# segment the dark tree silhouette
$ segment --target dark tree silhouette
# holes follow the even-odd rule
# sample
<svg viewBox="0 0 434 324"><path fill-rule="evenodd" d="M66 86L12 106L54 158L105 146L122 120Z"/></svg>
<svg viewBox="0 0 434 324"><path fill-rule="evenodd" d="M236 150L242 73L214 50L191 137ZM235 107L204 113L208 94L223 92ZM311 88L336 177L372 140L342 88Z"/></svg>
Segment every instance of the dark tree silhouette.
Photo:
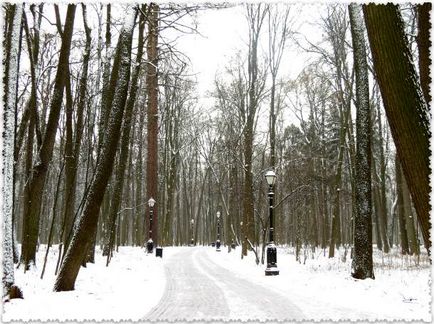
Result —
<svg viewBox="0 0 434 324"><path fill-rule="evenodd" d="M137 10L135 8L126 21L120 33L115 56L110 82L110 96L107 101L111 104L111 113L107 126L107 130L101 150L101 154L99 162L97 166L96 173L87 196L85 206L67 251L54 286L54 291L64 291L73 290L80 266L86 255L92 242L93 238L98 222L99 211L109 179L111 175L120 136L125 104L127 96L130 77L131 55L132 37Z"/></svg>
<svg viewBox="0 0 434 324"><path fill-rule="evenodd" d="M412 56L404 30L404 24L398 6L393 4L381 5L369 4L363 6L364 14L374 65L375 74L380 88L386 113L399 158L416 209L426 249L430 249L431 243L429 236L430 223L429 216L430 209L429 198L430 189L429 180L430 169L429 164L430 151L429 146L430 132L428 107L424 99L412 59Z"/></svg>

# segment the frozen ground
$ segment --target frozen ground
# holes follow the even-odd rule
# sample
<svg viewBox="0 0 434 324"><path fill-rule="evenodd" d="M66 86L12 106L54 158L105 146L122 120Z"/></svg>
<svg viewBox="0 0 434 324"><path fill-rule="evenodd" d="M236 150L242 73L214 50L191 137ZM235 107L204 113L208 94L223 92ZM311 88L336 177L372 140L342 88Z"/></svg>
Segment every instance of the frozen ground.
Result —
<svg viewBox="0 0 434 324"><path fill-rule="evenodd" d="M375 255L375 280L358 281L351 278L349 257L342 263L343 250L338 258L328 259L321 250L309 251L301 257L301 263L296 261L291 248L278 248L279 277L264 277L264 265L255 265L253 252L241 261L239 248L229 254L226 247L217 253L213 247L164 247L163 259L145 254L143 249L123 246L114 257L109 267L105 267L105 258L98 254L95 262L80 270L75 291L58 293L52 292L55 277L54 270L57 257L56 248L51 250L44 279L39 279L46 246L40 247L38 267L24 274L20 268L15 273L15 281L23 290L25 299L8 302L3 305L2 322L14 320L59 320L136 321L159 320L172 321L177 319L196 320L296 320L301 319L315 321L330 320L411 320L431 322L431 289L430 282L431 268L425 255L419 262L413 257L402 257L397 254L385 255L377 251Z"/></svg>

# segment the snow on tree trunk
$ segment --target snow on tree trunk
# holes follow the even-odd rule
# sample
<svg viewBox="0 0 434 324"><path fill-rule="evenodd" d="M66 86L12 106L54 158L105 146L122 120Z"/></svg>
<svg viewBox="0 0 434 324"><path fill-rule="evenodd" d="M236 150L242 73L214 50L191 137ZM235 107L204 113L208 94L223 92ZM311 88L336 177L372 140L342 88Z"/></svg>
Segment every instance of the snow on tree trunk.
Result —
<svg viewBox="0 0 434 324"><path fill-rule="evenodd" d="M75 282L82 262L86 256L94 238L94 234L98 224L99 209L103 200L105 191L112 172L120 135L122 122L130 78L131 56L132 37L137 10L130 9L131 13L126 19L126 21L120 33L116 51L110 83L110 91L113 95L107 100L111 107L111 114L107 125L107 129L101 149L101 153L99 162L97 166L95 176L88 193L83 211L67 251L54 286L54 291L65 291L74 290Z"/></svg>
<svg viewBox="0 0 434 324"><path fill-rule="evenodd" d="M371 172L371 118L369 100L369 91L368 74L366 54L366 48L364 38L364 26L361 13L361 7L354 3L349 5L350 21L351 25L356 85L356 136L357 140L356 151L355 181L356 215L355 214L354 242L354 256L352 264L352 277L359 279L374 278L372 252L372 219Z"/></svg>
<svg viewBox="0 0 434 324"><path fill-rule="evenodd" d="M107 266L109 263L114 247L114 241L116 229L116 224L122 200L125 175L129 154L130 131L132 127L133 110L137 95L139 74L140 74L143 51L144 18L141 14L139 26L139 36L137 57L131 83L130 93L126 107L125 115L122 127L122 135L119 160L115 174L109 219L108 231L105 240L106 244L104 248L103 255L107 255Z"/></svg>
<svg viewBox="0 0 434 324"><path fill-rule="evenodd" d="M19 51L19 41L22 11L22 5L16 4L14 9L14 13L12 23L12 28L8 36L9 53L7 53L8 67L5 78L7 87L6 92L6 98L4 114L4 128L2 132L2 150L3 160L2 185L3 199L2 203L3 221L3 275L2 279L3 285L3 296L7 295L14 282L13 242L12 223L14 179L13 180L14 147L15 121L17 86Z"/></svg>

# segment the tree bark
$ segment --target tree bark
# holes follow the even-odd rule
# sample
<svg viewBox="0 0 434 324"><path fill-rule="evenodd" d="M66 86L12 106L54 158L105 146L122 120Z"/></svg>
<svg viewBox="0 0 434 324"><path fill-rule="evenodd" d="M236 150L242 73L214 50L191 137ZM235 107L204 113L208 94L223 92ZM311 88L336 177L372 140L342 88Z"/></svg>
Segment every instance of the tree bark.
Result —
<svg viewBox="0 0 434 324"><path fill-rule="evenodd" d="M157 201L153 209L152 235L151 237L154 242L154 246L158 245L158 204L159 206L158 188L158 105L158 28L159 6L155 3L151 3L149 6L148 29L147 44L147 60L148 62L146 70L146 86L148 103L147 104L148 117L147 134L147 140L148 144L147 149L147 200L152 198ZM149 216L149 206L148 209Z"/></svg>
<svg viewBox="0 0 434 324"><path fill-rule="evenodd" d="M413 63L411 54L404 30L404 24L397 5L390 4L384 5L369 4L363 6L364 13L376 76L382 95L384 105L394 141L407 183L413 199L424 240L425 246L428 251L431 245L429 235L430 224L429 215L430 210L429 197L430 190L429 177L430 172L429 161L430 152L429 145L430 133L429 111L422 94Z"/></svg>
<svg viewBox="0 0 434 324"><path fill-rule="evenodd" d="M368 72L366 54L366 48L364 40L364 29L360 6L354 3L349 5L350 21L351 25L355 73L356 77L356 136L357 140L356 153L355 179L356 207L355 223L354 244L354 257L352 263L352 277L359 279L374 278L372 250L372 221L371 170L371 119L369 99L369 95Z"/></svg>
<svg viewBox="0 0 434 324"><path fill-rule="evenodd" d="M110 83L110 91L114 95L109 99L109 103L112 108L101 153L101 157L97 166L96 173L88 194L83 212L80 218L56 280L54 288L55 291L66 291L74 289L75 281L81 265L92 242L93 236L97 228L99 211L109 179L111 175L119 140L125 104L127 96L130 77L131 55L132 37L137 10L131 9L132 11L126 19L125 23L120 33Z"/></svg>
<svg viewBox="0 0 434 324"><path fill-rule="evenodd" d="M118 213L121 205L125 173L127 162L129 156L130 134L132 123L133 112L137 94L139 73L141 69L141 64L143 52L143 35L145 19L142 13L140 16L139 29L139 36L138 49L135 67L131 80L130 92L126 107L122 128L122 136L120 150L119 162L117 166L113 188L113 195L111 201L111 206L109 214L109 218L108 231L105 240L105 247L102 255L107 255L107 264L108 266L113 251L116 226L116 222L118 218Z"/></svg>
<svg viewBox="0 0 434 324"><path fill-rule="evenodd" d="M10 14L7 21L8 29L5 38L5 44L6 54L4 83L5 87L5 107L3 116L4 120L3 146L2 153L4 163L2 168L3 174L1 186L3 194L2 196L3 232L3 252L2 256L3 274L2 278L3 288L3 296L9 295L14 284L14 278L13 217L14 201L13 196L14 190L14 156L15 134L15 121L17 98L17 82L19 70L20 49L19 48L19 38L21 27L22 9L22 5L18 4L12 5L7 3L6 8Z"/></svg>

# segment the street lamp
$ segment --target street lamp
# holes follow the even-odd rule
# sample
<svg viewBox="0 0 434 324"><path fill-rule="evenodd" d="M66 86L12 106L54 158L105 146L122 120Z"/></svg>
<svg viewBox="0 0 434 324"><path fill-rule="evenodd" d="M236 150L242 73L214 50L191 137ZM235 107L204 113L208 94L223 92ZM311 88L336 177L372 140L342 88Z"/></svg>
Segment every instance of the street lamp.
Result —
<svg viewBox="0 0 434 324"><path fill-rule="evenodd" d="M147 253L153 253L153 249L154 245L152 238L152 231L153 213L153 208L156 202L152 197L148 200L149 212L149 221L150 219L149 226L149 238L147 242Z"/></svg>
<svg viewBox="0 0 434 324"><path fill-rule="evenodd" d="M193 230L194 226L194 219L191 219L191 223L190 221L191 227L191 246L194 246L194 234Z"/></svg>
<svg viewBox="0 0 434 324"><path fill-rule="evenodd" d="M217 236L216 247L216 251L221 251L220 248L221 243L220 242L220 211L217 211Z"/></svg>
<svg viewBox="0 0 434 324"><path fill-rule="evenodd" d="M269 186L268 199L269 197L269 222L270 226L269 231L269 241L267 247L267 267L265 270L265 276L274 275L278 275L279 271L277 267L277 251L276 247L274 243L274 212L273 214L274 208L274 187L276 179L276 175L274 171L268 170L265 175L266 180Z"/></svg>

